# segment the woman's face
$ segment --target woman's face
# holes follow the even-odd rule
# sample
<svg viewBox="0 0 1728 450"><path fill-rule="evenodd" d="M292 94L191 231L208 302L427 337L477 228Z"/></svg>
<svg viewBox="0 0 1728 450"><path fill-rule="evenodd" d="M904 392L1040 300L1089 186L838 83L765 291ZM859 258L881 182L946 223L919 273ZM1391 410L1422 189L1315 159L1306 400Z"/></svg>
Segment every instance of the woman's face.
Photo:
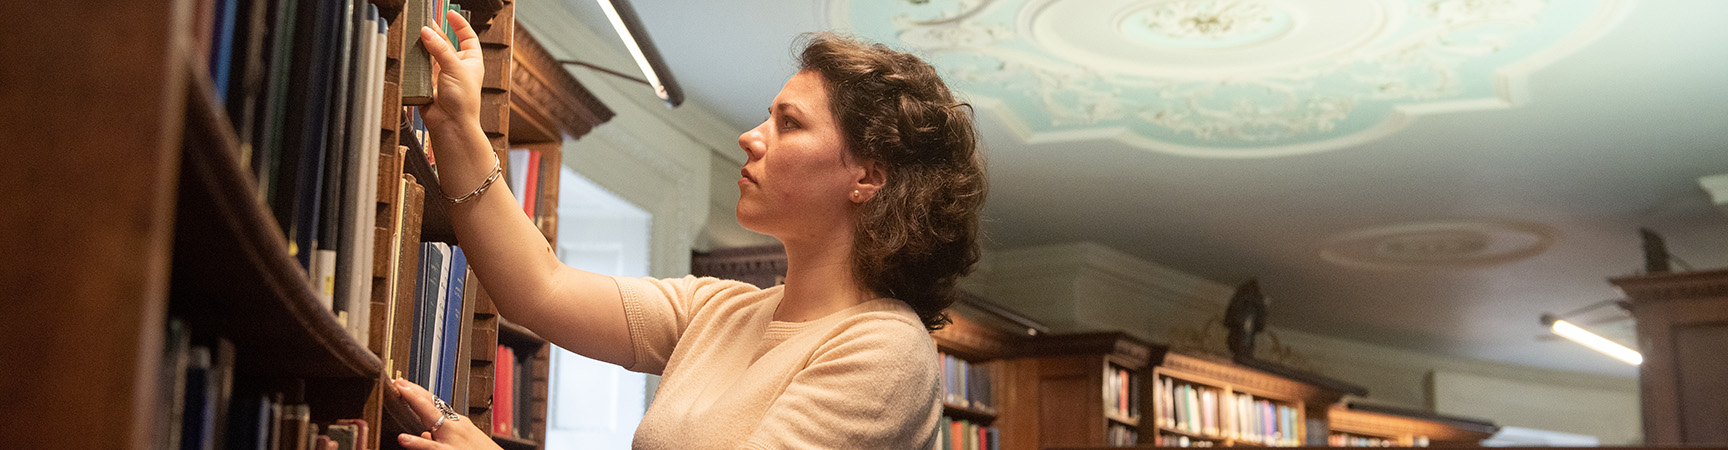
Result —
<svg viewBox="0 0 1728 450"><path fill-rule="evenodd" d="M748 155L741 173L737 215L743 227L779 238L783 241L823 235L849 228L854 195L867 171L848 154L838 123L830 112L828 92L822 77L818 72L804 71L792 77L773 100L766 121L739 136L739 145Z"/></svg>

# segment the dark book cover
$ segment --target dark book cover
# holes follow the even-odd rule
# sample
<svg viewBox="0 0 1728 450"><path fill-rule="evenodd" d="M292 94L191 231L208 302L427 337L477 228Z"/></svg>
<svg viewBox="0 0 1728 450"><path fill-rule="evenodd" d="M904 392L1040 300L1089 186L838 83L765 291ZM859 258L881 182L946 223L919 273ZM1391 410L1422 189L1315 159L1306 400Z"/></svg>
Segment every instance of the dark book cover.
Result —
<svg viewBox="0 0 1728 450"><path fill-rule="evenodd" d="M255 132L259 96L264 87L267 52L265 47L270 27L271 10L281 0L257 0L242 2L238 6L233 53L229 57L229 85L225 105L231 124L240 140L242 161L252 169L261 199L263 194L263 180L258 172L257 143Z"/></svg>
<svg viewBox="0 0 1728 450"><path fill-rule="evenodd" d="M326 123L322 124L324 149L321 194L317 198L318 212L317 233L314 238L317 251L325 253L321 262L314 265L318 271L313 275L321 294L328 297L331 311L341 316L346 314L347 300L335 301L337 251L341 246L342 201L348 164L347 119L351 97L348 91L351 77L353 34L355 26L355 0L335 0L337 7L325 18L332 21L331 46L328 50L330 86L327 95Z"/></svg>
<svg viewBox="0 0 1728 450"><path fill-rule="evenodd" d="M263 79L262 98L258 105L253 160L261 195L272 207L279 225L286 232L291 217L283 215L276 206L284 202L277 182L284 156L282 151L288 98L288 88L295 48L295 30L300 0L272 0L269 21L268 41L264 46L266 54L261 60L261 75Z"/></svg>
<svg viewBox="0 0 1728 450"><path fill-rule="evenodd" d="M293 55L294 76L290 83L282 167L278 176L281 201L276 209L278 220L287 220L285 234L289 240L290 251L310 275L313 256L318 245L322 209L319 202L323 195L324 166L328 151L327 140L329 107L336 54L333 50L339 25L339 10L343 0L314 0L301 3L298 20L303 24L296 34L297 48Z"/></svg>

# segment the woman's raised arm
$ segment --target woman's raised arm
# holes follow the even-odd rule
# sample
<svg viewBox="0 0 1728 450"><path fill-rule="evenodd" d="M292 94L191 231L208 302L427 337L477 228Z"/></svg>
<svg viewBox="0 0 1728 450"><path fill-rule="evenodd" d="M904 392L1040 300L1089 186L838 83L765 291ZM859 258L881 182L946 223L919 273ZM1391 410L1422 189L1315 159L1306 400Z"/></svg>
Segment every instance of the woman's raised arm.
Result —
<svg viewBox="0 0 1728 450"><path fill-rule="evenodd" d="M420 39L432 56L436 69L434 102L420 111L438 151L440 179L447 197L458 198L477 191L481 192L450 207L453 225L468 261L502 315L523 325L560 346L586 356L628 367L635 363L624 311L615 282L608 276L573 269L557 260L550 245L526 216L505 183L495 183L499 162L480 126L479 115L484 66L480 42L474 29L456 12L446 14L459 40L460 51L453 49L443 36L430 28L422 28Z"/></svg>

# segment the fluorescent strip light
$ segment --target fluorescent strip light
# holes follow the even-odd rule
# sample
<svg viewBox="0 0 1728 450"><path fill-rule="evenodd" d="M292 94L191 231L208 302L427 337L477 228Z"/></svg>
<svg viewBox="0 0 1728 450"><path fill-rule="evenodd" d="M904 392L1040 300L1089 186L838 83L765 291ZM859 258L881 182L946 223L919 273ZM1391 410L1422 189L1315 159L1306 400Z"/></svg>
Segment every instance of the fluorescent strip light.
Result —
<svg viewBox="0 0 1728 450"><path fill-rule="evenodd" d="M1563 320L1555 320L1551 326L1551 331L1556 334L1612 357L1633 365L1640 365L1643 360L1641 353L1614 342Z"/></svg>
<svg viewBox="0 0 1728 450"><path fill-rule="evenodd" d="M619 35L634 59L659 98L670 101L670 94L656 73L631 31L610 0L597 0L611 24Z"/></svg>

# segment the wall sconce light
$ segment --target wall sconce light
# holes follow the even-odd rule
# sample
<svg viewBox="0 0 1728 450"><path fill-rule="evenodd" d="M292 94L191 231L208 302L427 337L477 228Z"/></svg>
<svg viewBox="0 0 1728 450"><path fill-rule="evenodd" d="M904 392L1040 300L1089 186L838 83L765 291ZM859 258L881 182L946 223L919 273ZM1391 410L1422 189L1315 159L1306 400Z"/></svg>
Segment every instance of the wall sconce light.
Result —
<svg viewBox="0 0 1728 450"><path fill-rule="evenodd" d="M626 0L596 0L644 75L646 79L637 78L626 74L585 62L572 60L559 60L560 63L583 66L615 76L645 84L653 88L657 96L663 100L670 108L679 106L684 99L682 92L634 11Z"/></svg>
<svg viewBox="0 0 1728 450"><path fill-rule="evenodd" d="M1541 315L1541 322L1555 334L1585 346L1591 349L1632 365L1639 365L1644 361L1641 353L1576 325L1563 319L1608 305L1614 305L1624 309L1626 305L1624 300L1614 299L1596 303L1562 315L1546 314Z"/></svg>

